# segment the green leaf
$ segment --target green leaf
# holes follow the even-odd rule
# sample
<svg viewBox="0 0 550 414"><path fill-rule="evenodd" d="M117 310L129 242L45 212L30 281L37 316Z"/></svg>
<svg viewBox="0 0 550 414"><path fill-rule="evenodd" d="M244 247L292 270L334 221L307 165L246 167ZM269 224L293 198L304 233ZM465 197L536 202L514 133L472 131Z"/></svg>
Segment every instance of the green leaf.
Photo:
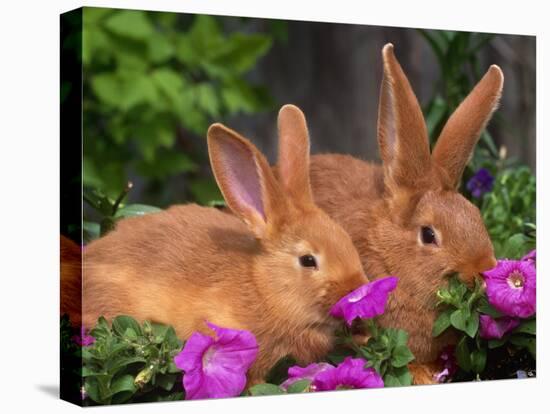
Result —
<svg viewBox="0 0 550 414"><path fill-rule="evenodd" d="M408 340L408 334L405 330L401 329L396 329L395 332L394 337L395 345L400 346L407 346Z"/></svg>
<svg viewBox="0 0 550 414"><path fill-rule="evenodd" d="M495 309L490 305L485 297L482 297L478 305L477 310L479 313L488 315L492 317L493 318L498 318L504 315Z"/></svg>
<svg viewBox="0 0 550 414"><path fill-rule="evenodd" d="M134 378L132 375L126 374L112 381L111 387L111 391L112 395L117 393L127 391L134 392L138 389L134 384Z"/></svg>
<svg viewBox="0 0 550 414"><path fill-rule="evenodd" d="M173 44L166 35L156 32L148 37L148 41L149 57L152 62L156 63L160 63L164 62L169 59L173 56L175 52Z"/></svg>
<svg viewBox="0 0 550 414"><path fill-rule="evenodd" d="M475 312L471 312L469 316L466 321L464 332L466 332L466 334L472 338L475 336L478 330L479 326L479 315Z"/></svg>
<svg viewBox="0 0 550 414"><path fill-rule="evenodd" d="M230 68L234 74L240 74L244 73L252 68L260 57L266 54L272 45L272 41L270 37L262 34L247 34L235 33L229 37L217 51L211 62L222 67ZM215 70L213 74L218 75L221 73Z"/></svg>
<svg viewBox="0 0 550 414"><path fill-rule="evenodd" d="M145 363L146 359L142 357L134 356L128 357L130 356L120 356L118 357L109 359L105 365L105 368L110 375L117 375L118 371L132 364L141 363Z"/></svg>
<svg viewBox="0 0 550 414"><path fill-rule="evenodd" d="M284 394L284 391L278 386L274 384L264 383L260 384L258 384L251 387L250 387L248 391L250 395L254 396L265 395L275 395Z"/></svg>
<svg viewBox="0 0 550 414"><path fill-rule="evenodd" d="M432 330L432 335L433 337L437 337L449 327L451 326L450 317L451 312L452 314L452 310L448 309L443 312L439 316L435 321Z"/></svg>
<svg viewBox="0 0 550 414"><path fill-rule="evenodd" d="M526 242L526 238L523 233L519 233L510 237L507 241L505 245L504 250L502 253L503 256L510 259L519 259L524 255L527 250L525 246Z"/></svg>
<svg viewBox="0 0 550 414"><path fill-rule="evenodd" d="M113 319L112 324L113 329L118 335L123 336L126 330L129 328L139 335L142 335L141 327L136 320L129 316L124 315L120 315Z"/></svg>
<svg viewBox="0 0 550 414"><path fill-rule="evenodd" d="M121 100L120 98L123 93L122 85L120 81L114 73L105 73L96 75L92 78L91 85L93 91L101 101L102 101L106 104L113 106L119 106Z"/></svg>
<svg viewBox="0 0 550 414"><path fill-rule="evenodd" d="M524 348L530 351L532 355L536 358L536 338L532 336L526 336L517 334L513 334L509 339L509 342L516 346L520 348Z"/></svg>
<svg viewBox="0 0 550 414"><path fill-rule="evenodd" d="M212 84L208 83L202 83L195 86L195 92L197 100L199 107L203 109L206 113L213 117L218 117L220 112L220 101Z"/></svg>
<svg viewBox="0 0 550 414"><path fill-rule="evenodd" d="M480 349L476 349L472 352L470 357L471 359L471 369L476 373L482 373L485 368L486 363L487 355L486 349L482 348Z"/></svg>
<svg viewBox="0 0 550 414"><path fill-rule="evenodd" d="M160 387L167 391L170 391L173 387L178 377L177 375L171 374L167 374L165 375L157 375L155 378L155 385Z"/></svg>
<svg viewBox="0 0 550 414"><path fill-rule="evenodd" d="M530 320L526 320L521 323L518 327L514 329L513 333L524 333L532 335L536 335L536 319L532 319Z"/></svg>
<svg viewBox="0 0 550 414"><path fill-rule="evenodd" d="M103 403L103 401L99 393L99 390L97 382L94 378L86 378L85 380L85 384L84 386L86 393L90 399L97 403Z"/></svg>
<svg viewBox="0 0 550 414"><path fill-rule="evenodd" d="M406 345L398 345L393 349L391 363L392 366L398 368L406 366L410 361L414 360L414 356Z"/></svg>
<svg viewBox="0 0 550 414"><path fill-rule="evenodd" d="M105 27L117 35L130 38L137 40L145 40L154 33L154 29L145 12L137 10L120 10L115 13L105 20Z"/></svg>
<svg viewBox="0 0 550 414"><path fill-rule="evenodd" d="M467 321L470 316L470 311L465 308L461 308L456 310L450 315L450 322L452 326L459 330L464 331L466 330L466 325Z"/></svg>
<svg viewBox="0 0 550 414"><path fill-rule="evenodd" d="M488 348L490 349L494 349L499 347L503 345L507 342L507 338L503 338L499 339L496 339L488 340Z"/></svg>
<svg viewBox="0 0 550 414"><path fill-rule="evenodd" d="M131 328L127 328L124 333L123 336L125 338L131 341L135 341L138 338L136 332Z"/></svg>
<svg viewBox="0 0 550 414"><path fill-rule="evenodd" d="M467 337L463 337L458 343L455 349L455 356L457 360L458 365L465 371L471 371L471 362L470 351L467 342Z"/></svg>
<svg viewBox="0 0 550 414"><path fill-rule="evenodd" d="M147 214L156 213L162 211L160 208L152 206L141 204L131 204L123 207L119 209L115 215L117 219L129 217L140 216Z"/></svg>
<svg viewBox="0 0 550 414"><path fill-rule="evenodd" d="M391 387L408 386L412 384L412 377L407 367L405 366L400 368L391 370L386 373L383 377L385 387Z"/></svg>
<svg viewBox="0 0 550 414"><path fill-rule="evenodd" d="M299 380L295 382L288 387L287 392L289 394L301 393L308 392L312 381L308 379L302 379L304 380Z"/></svg>

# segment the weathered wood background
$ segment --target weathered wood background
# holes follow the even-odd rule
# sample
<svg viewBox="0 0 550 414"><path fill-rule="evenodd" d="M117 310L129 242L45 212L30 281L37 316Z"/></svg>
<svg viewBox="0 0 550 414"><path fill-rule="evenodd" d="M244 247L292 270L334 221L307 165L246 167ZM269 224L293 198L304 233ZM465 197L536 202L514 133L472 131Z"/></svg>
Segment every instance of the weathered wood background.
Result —
<svg viewBox="0 0 550 414"><path fill-rule="evenodd" d="M288 43L276 44L251 75L251 79L267 85L278 104L293 103L303 108L309 123L313 153L326 152L349 153L371 161L379 158L375 135L379 88L381 77L381 47L388 42L395 44L395 51L422 105L427 103L432 95L438 76L438 67L433 53L426 42L416 30L408 29L326 23L288 22ZM499 112L503 121L490 123L490 129L498 146L505 145L509 153L535 170L535 37L497 34L480 54L483 71L494 63L501 67L505 76L504 92ZM228 121L229 125L250 138L274 161L276 149L276 112L249 116L241 116ZM259 20L258 25L267 23Z"/></svg>

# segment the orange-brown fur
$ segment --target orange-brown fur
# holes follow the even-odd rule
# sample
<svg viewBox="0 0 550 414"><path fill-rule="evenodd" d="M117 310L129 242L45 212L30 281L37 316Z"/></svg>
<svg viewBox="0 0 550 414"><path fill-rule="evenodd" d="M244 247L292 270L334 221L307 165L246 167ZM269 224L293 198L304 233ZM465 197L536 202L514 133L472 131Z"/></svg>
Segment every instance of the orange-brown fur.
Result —
<svg viewBox="0 0 550 414"><path fill-rule="evenodd" d="M422 373L422 378L415 378L415 383L429 382L431 377L425 374L434 368L426 364L436 359L442 347L456 340L449 332L437 338L432 337L432 326L437 313L434 307L436 290L444 284L448 273L458 272L465 281L471 283L474 277L495 265L492 245L477 208L458 193L456 189L465 166L485 124L496 107L502 86L502 72L494 65L452 116L442 132L434 151L430 154L426 129L421 110L407 79L393 53L393 47L388 45L383 49L384 71L380 100L378 134L382 165L376 165L345 155L329 154L313 156L311 160L311 184L316 203L348 231L360 255L367 276L372 279L388 275L399 276L399 283L381 320L384 325L406 329L410 333L409 345L421 367L412 368L414 373ZM441 239L438 246L422 244L419 238L420 227L432 225Z"/></svg>
<svg viewBox="0 0 550 414"><path fill-rule="evenodd" d="M218 124L211 127L208 136L209 152L214 173L226 200L236 216L215 209L194 205L174 206L163 212L122 220L111 233L87 246L84 255L83 295L83 324L91 328L101 314L109 319L120 314L128 314L140 320L150 320L173 325L181 338L186 338L196 330L213 335L206 325L206 321L225 327L250 330L257 337L260 353L249 374L249 383L260 381L279 358L290 355L303 365L323 357L331 347L337 322L328 315L329 309L339 298L366 282L359 257L347 233L314 204L310 196L308 159L309 143L304 119L297 130L285 128L285 119L303 116L295 107L284 107L280 114L281 133L292 135L294 140L305 140L300 146L302 152L286 160L288 169L279 180L274 176L266 160L252 144L234 132ZM242 202L241 194L234 191L232 160L227 154L233 151L246 159L258 175L265 217L261 212ZM300 267L298 257L311 253L319 259L319 270Z"/></svg>
<svg viewBox="0 0 550 414"><path fill-rule="evenodd" d="M80 246L67 237L60 235L60 271L61 275L60 288L60 311L61 315L66 314L70 316L71 322L77 326L81 325L82 295L82 252Z"/></svg>

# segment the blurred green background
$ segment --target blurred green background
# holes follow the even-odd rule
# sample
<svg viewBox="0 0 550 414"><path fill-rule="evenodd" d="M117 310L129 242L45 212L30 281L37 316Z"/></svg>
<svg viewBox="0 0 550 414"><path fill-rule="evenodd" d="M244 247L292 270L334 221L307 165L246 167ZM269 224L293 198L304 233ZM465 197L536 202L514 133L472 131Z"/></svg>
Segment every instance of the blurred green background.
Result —
<svg viewBox="0 0 550 414"><path fill-rule="evenodd" d="M246 80L244 76L270 48L273 42L273 34L249 31L245 20L240 21L238 30L224 30L223 22L211 16L93 8L86 8L83 15L84 119L84 186L100 189L107 195L113 197L120 193L129 178L139 177L135 182L141 186L141 201L163 206L171 203L192 200L204 203L219 196L216 186L202 168L206 161L203 141L197 142L196 137L203 137L211 121L225 119L238 112L252 113L273 108L273 104L266 87ZM166 185L166 181L177 175L186 185L175 194Z"/></svg>

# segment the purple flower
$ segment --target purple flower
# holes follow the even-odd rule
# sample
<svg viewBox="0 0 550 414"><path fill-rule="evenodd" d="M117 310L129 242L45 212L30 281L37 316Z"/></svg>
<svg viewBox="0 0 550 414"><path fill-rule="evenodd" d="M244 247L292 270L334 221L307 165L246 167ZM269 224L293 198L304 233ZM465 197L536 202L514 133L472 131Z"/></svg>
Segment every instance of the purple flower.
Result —
<svg viewBox="0 0 550 414"><path fill-rule="evenodd" d="M526 255L520 260L525 261L530 261L534 263L536 266L536 250L534 249Z"/></svg>
<svg viewBox="0 0 550 414"><path fill-rule="evenodd" d="M186 399L217 398L238 396L246 386L246 373L256 358L258 351L258 344L253 334L245 330L237 330L222 328L207 322L208 327L215 332L216 338L196 332L190 336L181 352L174 359L176 366L184 371L183 384L186 394Z"/></svg>
<svg viewBox="0 0 550 414"><path fill-rule="evenodd" d="M326 369L316 374L312 383L311 388L317 391L322 391L344 389L373 388L379 388L384 387L383 381L379 374L372 368L365 368L366 361L364 359L348 357L336 367Z"/></svg>
<svg viewBox="0 0 550 414"><path fill-rule="evenodd" d="M526 318L534 314L536 310L536 271L534 263L530 261L516 260L499 260L496 267L483 273L486 283L486 291L489 302L495 309L508 316Z"/></svg>
<svg viewBox="0 0 550 414"><path fill-rule="evenodd" d="M453 345L449 345L444 347L438 359L442 367L441 371L434 375L434 380L440 383L444 382L448 379L452 378L458 369L458 367L455 356L454 357L455 348Z"/></svg>
<svg viewBox="0 0 550 414"><path fill-rule="evenodd" d="M84 326L81 326L81 328L80 335L75 335L71 338L77 345L82 346L87 346L91 345L95 342L95 338L92 336L87 334Z"/></svg>
<svg viewBox="0 0 550 414"><path fill-rule="evenodd" d="M332 316L344 318L349 327L356 317L363 318L372 318L384 313L386 303L389 295L397 286L398 278L390 276L373 281L362 286L345 296L341 299L331 308L330 313Z"/></svg>
<svg viewBox="0 0 550 414"><path fill-rule="evenodd" d="M309 365L304 368L297 366L290 367L288 371L288 379L281 384L280 387L285 390L287 390L289 386L298 381L306 379L313 381L317 374L326 370L335 368L334 366L328 363L321 362L323 363L313 363Z"/></svg>
<svg viewBox="0 0 550 414"><path fill-rule="evenodd" d="M467 188L471 193L474 197L479 198L484 194L492 190L494 181L494 178L487 169L481 167L467 183Z"/></svg>
<svg viewBox="0 0 550 414"><path fill-rule="evenodd" d="M480 317L480 337L486 339L499 339L517 327L521 322L517 319L506 316L495 319L494 320L491 316L482 314Z"/></svg>

